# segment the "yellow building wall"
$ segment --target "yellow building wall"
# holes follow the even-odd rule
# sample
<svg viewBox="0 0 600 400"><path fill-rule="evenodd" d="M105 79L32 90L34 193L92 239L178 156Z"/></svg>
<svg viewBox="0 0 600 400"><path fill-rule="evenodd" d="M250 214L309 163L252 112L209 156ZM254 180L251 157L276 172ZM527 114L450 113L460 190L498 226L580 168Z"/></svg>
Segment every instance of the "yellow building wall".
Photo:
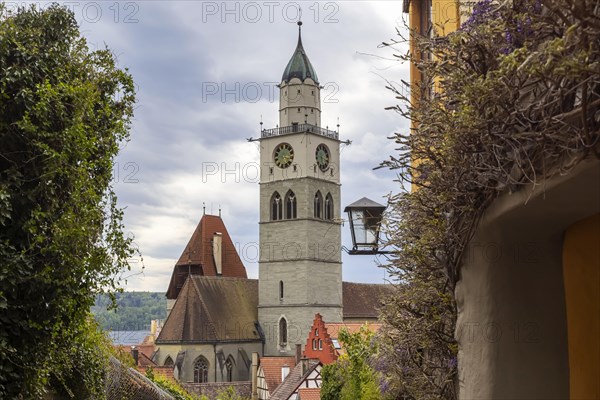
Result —
<svg viewBox="0 0 600 400"><path fill-rule="evenodd" d="M571 225L566 231L563 244L563 268L566 302L569 350L570 388L570 399L600 399L600 213Z"/></svg>
<svg viewBox="0 0 600 400"><path fill-rule="evenodd" d="M421 34L424 28L422 24L425 14L430 13L430 18L434 28L434 34L443 36L458 29L460 25L459 0L410 0L409 11L409 27L411 31L411 37L409 47L411 53L415 59L419 59L421 55L418 51L414 35ZM410 63L410 87L411 91L410 100L413 107L417 107L419 102L420 93L419 84L422 80L422 76L415 63ZM416 167L419 163L419 159L414 159L412 165ZM411 121L411 129L416 129L416 122ZM412 191L416 190L417 186L413 184ZM430 3L432 8L427 7ZM435 84L437 87L437 77Z"/></svg>

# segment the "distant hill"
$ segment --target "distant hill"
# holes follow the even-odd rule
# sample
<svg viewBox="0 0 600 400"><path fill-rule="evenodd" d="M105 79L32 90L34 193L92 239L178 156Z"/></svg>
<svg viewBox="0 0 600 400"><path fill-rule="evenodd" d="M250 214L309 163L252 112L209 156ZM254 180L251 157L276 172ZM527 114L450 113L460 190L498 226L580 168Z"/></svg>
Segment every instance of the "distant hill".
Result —
<svg viewBox="0 0 600 400"><path fill-rule="evenodd" d="M166 319L166 300L165 293L153 292L124 292L116 294L118 309L109 311L106 309L110 304L110 299L108 295L100 295L96 300L95 306L91 310L101 327L106 330L119 331L130 331L149 330L151 319Z"/></svg>

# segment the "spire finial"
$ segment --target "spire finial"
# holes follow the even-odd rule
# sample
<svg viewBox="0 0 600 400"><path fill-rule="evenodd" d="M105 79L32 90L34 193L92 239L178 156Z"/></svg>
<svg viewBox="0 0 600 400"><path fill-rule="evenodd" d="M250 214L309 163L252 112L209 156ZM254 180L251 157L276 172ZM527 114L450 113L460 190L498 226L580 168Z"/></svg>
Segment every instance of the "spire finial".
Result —
<svg viewBox="0 0 600 400"><path fill-rule="evenodd" d="M204 201L203 203L203 215L207 214L206 213L206 206Z"/></svg>

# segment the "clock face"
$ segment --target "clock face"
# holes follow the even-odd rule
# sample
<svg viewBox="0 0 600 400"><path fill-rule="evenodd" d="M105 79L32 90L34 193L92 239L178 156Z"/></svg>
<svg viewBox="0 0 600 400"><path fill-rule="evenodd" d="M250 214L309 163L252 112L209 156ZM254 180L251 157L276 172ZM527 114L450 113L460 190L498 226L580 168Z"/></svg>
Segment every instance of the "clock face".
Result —
<svg viewBox="0 0 600 400"><path fill-rule="evenodd" d="M291 145L284 143L280 143L276 148L274 154L274 161L277 166L281 168L286 168L290 166L294 158L294 151Z"/></svg>
<svg viewBox="0 0 600 400"><path fill-rule="evenodd" d="M330 156L329 149L323 144L321 144L317 146L315 155L317 164L319 167L321 171L326 171L328 169L330 160Z"/></svg>

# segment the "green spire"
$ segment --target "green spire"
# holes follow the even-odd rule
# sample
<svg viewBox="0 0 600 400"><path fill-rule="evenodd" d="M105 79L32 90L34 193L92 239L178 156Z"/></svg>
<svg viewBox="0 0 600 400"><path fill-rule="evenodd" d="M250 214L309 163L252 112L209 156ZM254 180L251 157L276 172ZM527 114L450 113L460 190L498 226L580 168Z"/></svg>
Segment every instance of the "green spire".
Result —
<svg viewBox="0 0 600 400"><path fill-rule="evenodd" d="M318 84L318 79L315 71L310 62L302 45L301 36L301 28L302 22L298 21L299 30L299 34L297 46L292 56L285 69L282 77L282 81L288 82L293 78L299 78L303 83L306 78L310 78Z"/></svg>

